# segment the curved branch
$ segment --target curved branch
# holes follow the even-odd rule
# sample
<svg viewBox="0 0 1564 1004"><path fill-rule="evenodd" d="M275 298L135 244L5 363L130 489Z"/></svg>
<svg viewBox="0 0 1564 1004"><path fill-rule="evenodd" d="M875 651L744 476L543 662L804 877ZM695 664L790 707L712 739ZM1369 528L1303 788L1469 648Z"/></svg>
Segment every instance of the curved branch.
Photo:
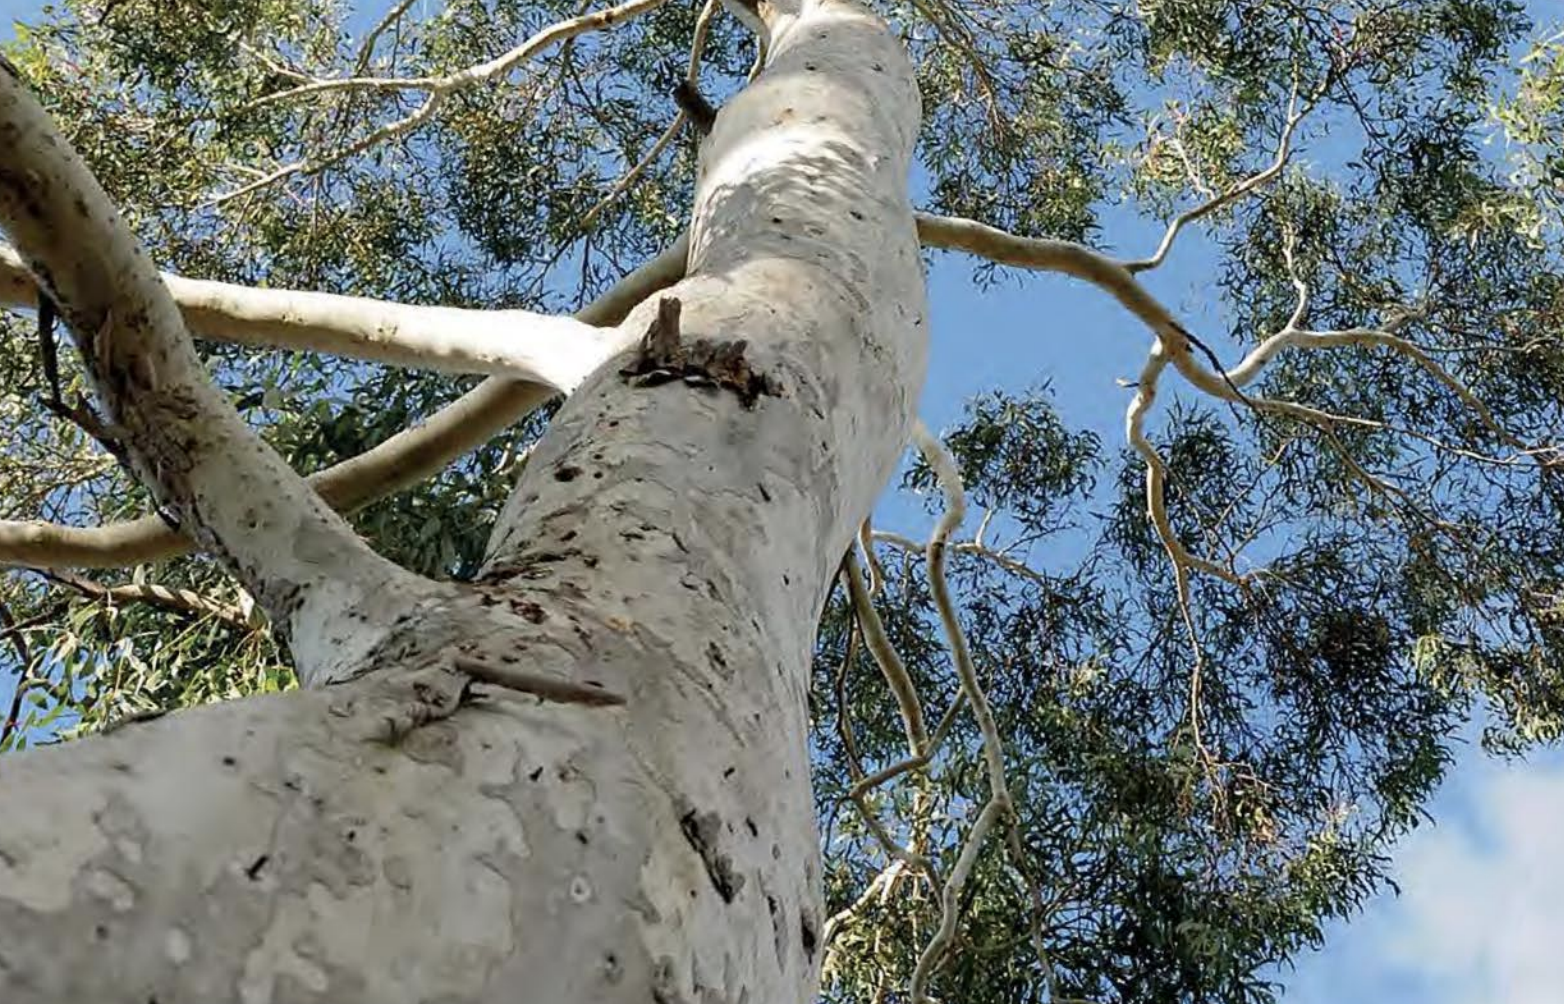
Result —
<svg viewBox="0 0 1564 1004"><path fill-rule="evenodd" d="M1283 170L1290 155L1292 141L1298 125L1313 108L1330 83L1331 79L1328 75L1320 86L1299 109L1296 81L1289 97L1288 113L1273 161L1262 170L1241 180L1205 202L1179 214L1169 224L1154 254L1149 258L1123 263L1131 274L1156 268L1163 263L1182 229L1189 224L1215 212L1271 181Z"/></svg>
<svg viewBox="0 0 1564 1004"><path fill-rule="evenodd" d="M1024 238L971 220L917 213L919 237L925 245L967 252L1001 264L1068 275L1085 280L1110 295L1152 332L1177 370L1195 388L1214 397L1314 423L1348 420L1305 405L1242 394L1241 388L1254 380L1273 357L1285 348L1322 348L1358 345L1387 348L1412 361L1461 398L1494 434L1543 465L1558 463L1542 455L1547 452L1526 445L1500 425L1487 407L1424 350L1390 331L1361 328L1338 331L1309 331L1289 326L1258 345L1238 366L1227 370L1207 368L1191 351L1199 344L1164 305L1153 296L1126 265L1082 244L1045 238Z"/></svg>
<svg viewBox="0 0 1564 1004"><path fill-rule="evenodd" d="M917 691L899 655L889 640L864 580L863 574L853 549L849 548L843 563L852 604L863 632L865 642L886 680L896 700L904 726L910 752L915 756L923 752L928 744L927 732Z"/></svg>
<svg viewBox="0 0 1564 1004"><path fill-rule="evenodd" d="M927 1004L927 983L953 941L963 888L990 829L1012 812L1012 801L1005 775L1003 743L987 697L978 678L963 629L958 618L945 573L945 557L949 539L965 517L965 492L956 463L942 445L920 421L914 425L913 439L934 472L944 494L946 508L928 542L926 556L930 591L949 642L962 693L971 705L982 736L990 797L980 812L941 891L941 914L938 928L921 953L910 982L909 995L914 1004Z"/></svg>
<svg viewBox="0 0 1564 1004"><path fill-rule="evenodd" d="M1087 246L1075 242L1046 238L1025 238L972 220L919 212L916 216L918 235L924 245L964 251L997 263L1029 269L1060 273L1084 280L1108 293L1132 314L1155 332L1172 334L1180 330L1177 320L1136 278L1124 264Z"/></svg>
<svg viewBox="0 0 1564 1004"><path fill-rule="evenodd" d="M400 22L415 0L398 0L366 34L359 46L359 53L355 65L354 76L362 76L373 57L376 44L382 35Z"/></svg>
<svg viewBox="0 0 1564 1004"><path fill-rule="evenodd" d="M618 179L607 193L583 215L576 228L580 232L588 232L600 214L627 192L663 154L690 119L689 114L681 108L659 136L637 162ZM700 68L711 25L720 7L720 0L706 0L697 17L685 77L685 84L698 92Z"/></svg>
<svg viewBox="0 0 1564 1004"><path fill-rule="evenodd" d="M259 625L245 610L236 605L219 602L192 590L153 583L109 586L85 577L48 570L35 570L45 578L73 590L85 597L114 604L141 603L197 617L211 616L240 631L253 631Z"/></svg>
<svg viewBox="0 0 1564 1004"><path fill-rule="evenodd" d="M1004 553L974 540L958 542L949 546L949 550L959 553L970 554L991 562L1011 573L1028 579L1042 586L1049 586L1048 577L1027 564ZM926 545L901 534L888 531L870 530L870 536L873 541L884 543L904 552L921 552Z"/></svg>
<svg viewBox="0 0 1564 1004"><path fill-rule="evenodd" d="M1191 569L1210 574L1236 585L1243 585L1243 579L1234 572L1211 561L1191 554L1176 536L1165 503L1167 464L1143 432L1144 420L1155 400L1160 377L1169 361L1162 342L1154 344L1137 382L1137 391L1126 411L1126 438L1146 465L1146 512L1173 564L1178 601L1187 611L1189 600L1189 573Z"/></svg>
<svg viewBox="0 0 1564 1004"><path fill-rule="evenodd" d="M75 154L12 66L0 60L0 132L9 142L0 160L0 221L44 295L70 326L107 417L103 437L128 456L138 476L256 597L306 670L331 664L340 654L318 628L345 614L379 624L391 615L387 605L368 602L366 596L423 581L376 554L245 422L209 381L171 296L145 253L83 161Z"/></svg>

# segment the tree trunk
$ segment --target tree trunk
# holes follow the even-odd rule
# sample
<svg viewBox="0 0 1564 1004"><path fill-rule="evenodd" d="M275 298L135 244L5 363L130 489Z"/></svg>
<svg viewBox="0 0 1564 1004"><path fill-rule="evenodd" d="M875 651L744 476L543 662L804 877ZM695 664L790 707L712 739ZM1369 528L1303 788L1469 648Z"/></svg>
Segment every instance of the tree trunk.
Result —
<svg viewBox="0 0 1564 1004"><path fill-rule="evenodd" d="M840 557L897 462L922 380L925 343L922 271L906 183L920 113L911 68L898 42L878 19L841 0L763 0L746 8L770 45L766 72L722 110L703 150L687 279L633 311L624 330L649 333L640 347L595 372L554 419L496 528L484 574L474 586L425 585L383 640L346 619L322 627L310 645L360 655L317 659L300 692L197 709L77 743L0 759L0 1000L22 1002L405 1001L800 1003L814 999L822 917L818 839L809 784L807 683L815 621Z"/></svg>

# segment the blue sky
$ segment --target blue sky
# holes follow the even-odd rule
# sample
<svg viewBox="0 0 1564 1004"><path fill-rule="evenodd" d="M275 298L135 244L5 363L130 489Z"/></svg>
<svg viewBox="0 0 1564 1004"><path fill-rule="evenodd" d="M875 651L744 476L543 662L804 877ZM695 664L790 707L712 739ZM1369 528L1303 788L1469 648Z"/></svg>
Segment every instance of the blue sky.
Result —
<svg viewBox="0 0 1564 1004"><path fill-rule="evenodd" d="M1415 1004L1555 1004L1564 999L1564 872L1555 849L1564 826L1564 755L1549 755L1521 765L1494 762L1469 745L1430 810L1435 819L1402 843L1396 854L1394 873L1403 895L1383 893L1349 924L1332 926L1326 949L1300 957L1294 970L1282 975L1290 1004ZM981 293L972 286L970 262L943 255L930 276L933 346L922 416L936 430L953 422L970 396L997 387L1016 391L1049 379L1061 412L1072 425L1094 429L1110 449L1123 440L1123 412L1131 392L1115 385L1115 378L1136 375L1149 342L1143 329L1102 294L1059 276L1003 282ZM1212 322L1203 288L1212 258L1190 232L1168 263L1147 281L1183 317ZM1112 211L1102 220L1104 237L1118 252L1140 253L1154 246L1159 228ZM38 0L0 0L0 41L9 38L11 21L36 16ZM891 528L923 532L910 507L893 504L881 512ZM1540 22L1564 19L1560 0L1532 0L1529 6Z"/></svg>

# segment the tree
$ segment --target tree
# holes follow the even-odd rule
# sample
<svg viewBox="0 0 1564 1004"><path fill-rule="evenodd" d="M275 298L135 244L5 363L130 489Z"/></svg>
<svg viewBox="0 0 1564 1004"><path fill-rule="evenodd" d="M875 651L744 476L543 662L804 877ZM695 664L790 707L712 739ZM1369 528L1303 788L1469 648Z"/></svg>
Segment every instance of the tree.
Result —
<svg viewBox="0 0 1564 1004"><path fill-rule="evenodd" d="M498 0L421 13L404 1L347 32L348 13L284 0L165 3L81 4L20 38L0 79L0 224L10 237L0 288L37 320L8 325L6 500L12 515L141 519L100 527L0 522L0 561L38 571L8 582L3 616L20 675L4 741L18 746L70 713L99 737L5 755L0 797L26 810L0 827L0 979L10 1000L813 1000L873 1000L1259 1000L1275 991L1264 975L1378 884L1387 844L1414 823L1465 711L1486 699L1508 725L1492 741L1515 750L1558 733L1560 601L1558 263L1553 208L1478 149L1491 82L1527 23L1507 0L1100 5L854 4L830 0L684 5L638 0L599 10ZM915 421L927 330L920 242L1004 266L1074 275L1114 297L1153 337L1117 461L1036 394L980 398L942 442ZM1230 332L1197 334L1143 283L1200 224L1217 252ZM903 476L939 513L926 543L863 522L910 439L921 457ZM1119 196L1170 222L1149 257L1123 260L1088 246L1101 205ZM1540 75L1499 108L1528 172L1546 171L1551 91ZM1106 513L1079 566L1038 569L1027 555L1099 504ZM1170 368L1195 394L1156 435L1145 425ZM1295 154L1311 136L1339 165L1311 168ZM74 335L80 357L55 351L52 315ZM135 564L128 580L80 573Z"/></svg>

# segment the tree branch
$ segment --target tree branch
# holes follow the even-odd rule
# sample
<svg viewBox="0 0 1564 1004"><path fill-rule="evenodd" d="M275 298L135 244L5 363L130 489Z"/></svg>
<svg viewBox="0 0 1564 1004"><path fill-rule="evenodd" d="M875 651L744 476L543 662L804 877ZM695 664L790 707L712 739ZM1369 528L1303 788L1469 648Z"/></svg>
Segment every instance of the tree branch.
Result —
<svg viewBox="0 0 1564 1004"><path fill-rule="evenodd" d="M1362 328L1339 331L1313 331L1297 328L1307 303L1307 289L1303 288L1290 325L1261 343L1232 369L1203 365L1192 349L1210 353L1140 282L1127 265L1075 242L1019 237L970 220L919 213L917 219L919 235L925 245L962 250L999 263L1036 270L1057 272L1080 278L1104 290L1151 330L1158 344L1156 365L1141 380L1143 394L1138 396L1128 423L1134 431L1149 405L1160 371L1170 362L1188 382L1203 393L1262 412L1284 415L1320 427L1338 423L1380 428L1418 438L1434 448L1482 462L1505 464L1514 461L1463 450L1412 430L1395 428L1374 420L1338 415L1304 404L1244 394L1242 388L1259 377L1266 364L1286 348L1331 348L1354 345L1387 349L1411 361L1458 396L1497 437L1518 450L1516 460L1526 457L1547 468L1564 463L1558 450L1528 446L1499 424L1488 408L1425 351L1393 331ZM1136 443L1132 430L1131 443L1148 463L1148 506L1156 523L1159 510L1166 468L1148 442ZM1159 533L1180 566L1198 569L1236 581L1232 572L1187 553L1165 527L1159 526Z"/></svg>
<svg viewBox="0 0 1564 1004"><path fill-rule="evenodd" d="M1009 817L1013 807L1005 773L1003 743L989 703L978 677L945 575L945 557L949 539L965 517L965 492L956 463L942 445L920 421L914 426L913 440L932 468L945 496L946 508L929 539L926 555L930 591L948 639L963 694L971 706L982 736L990 797L980 812L941 891L941 913L939 925L920 956L910 982L909 995L913 1004L927 1004L927 984L953 941L962 891L991 828Z"/></svg>
<svg viewBox="0 0 1564 1004"><path fill-rule="evenodd" d="M920 240L924 245L967 252L994 262L1028 269L1060 273L1084 280L1106 292L1155 333L1173 334L1181 330L1177 320L1138 280L1125 264L1080 243L1047 238L1025 238L972 220L919 212L915 216Z"/></svg>
<svg viewBox="0 0 1564 1004"><path fill-rule="evenodd" d="M863 574L853 550L849 548L843 563L852 604L866 643L896 700L905 729L910 753L916 756L923 752L929 742L917 691L899 655L890 641L864 582Z"/></svg>
<svg viewBox="0 0 1564 1004"><path fill-rule="evenodd" d="M215 553L266 609L303 668L329 664L341 656L317 629L350 612L373 620L362 598L422 580L375 554L245 422L208 381L173 300L139 244L88 169L56 129L12 65L0 61L0 132L8 141L0 163L0 221L40 288L71 327L107 418L105 433L126 450L137 474L205 548Z"/></svg>
<svg viewBox="0 0 1564 1004"><path fill-rule="evenodd" d="M211 616L241 631L253 631L258 624L239 606L218 602L189 589L150 584L128 584L109 586L85 577L50 570L34 569L37 574L89 598L116 604L143 603L180 613L196 616Z"/></svg>
<svg viewBox="0 0 1564 1004"><path fill-rule="evenodd" d="M162 274L162 279L191 333L211 340L260 347L321 352L398 366L461 373L483 373L542 383L568 393L600 364L627 346L619 345L616 331L569 318L518 310L490 311L404 304L350 296L279 289L265 289ZM0 244L0 304L29 308L38 294L17 251Z"/></svg>
<svg viewBox="0 0 1564 1004"><path fill-rule="evenodd" d="M994 563L1007 571L1031 580L1040 585L1048 586L1048 580L1043 574L1025 563L975 540L958 542L947 547L950 551L973 555ZM887 531L871 530L872 540L887 544L905 552L921 552L926 545L901 534Z"/></svg>
<svg viewBox="0 0 1564 1004"><path fill-rule="evenodd" d="M685 78L673 96L681 109L639 160L617 180L610 190L584 214L577 226L578 232L587 232L601 213L627 192L662 155L689 121L703 134L710 131L711 121L703 121L686 106L685 101L704 101L699 92L699 72L712 21L720 7L720 0L706 0L696 19Z"/></svg>
<svg viewBox="0 0 1564 1004"><path fill-rule="evenodd" d="M1232 571L1206 559L1192 555L1177 537L1166 509L1165 492L1168 465L1143 432L1144 419L1155 401L1160 377L1169 360L1162 342L1153 346L1136 384L1137 391L1126 411L1126 439L1145 463L1147 472L1146 483L1147 514L1172 562L1180 607L1187 611L1189 600L1188 571L1192 569L1213 575L1236 585L1242 585L1243 579Z"/></svg>
<svg viewBox="0 0 1564 1004"><path fill-rule="evenodd" d="M212 199L214 205L243 197L296 174L318 172L387 140L409 133L431 119L446 98L457 91L503 76L544 49L586 33L609 29L662 5L667 0L629 0L618 5L556 23L534 34L521 44L491 60L439 76L318 78L310 82L270 94L251 103L251 108L312 95L346 91L384 93L425 92L427 97L412 113L384 125L338 151L316 158L306 158L283 165L236 189Z"/></svg>
<svg viewBox="0 0 1564 1004"><path fill-rule="evenodd" d="M1179 234L1185 226L1217 211L1271 181L1283 170L1290 155L1292 141L1297 127L1324 94L1332 79L1329 74L1320 85L1299 108L1296 80L1289 98L1288 112L1273 160L1266 168L1243 179L1204 203L1178 214L1168 226L1154 254L1149 258L1124 263L1124 267L1132 274L1155 268L1162 264Z"/></svg>
<svg viewBox="0 0 1564 1004"><path fill-rule="evenodd" d="M334 508L347 513L426 479L555 397L552 387L493 376L419 425L401 432L363 454L341 462L309 478L310 485ZM177 557L190 551L193 543L153 516L111 526L85 529L40 522L0 521L0 565L39 567L114 568ZM617 324L638 302L684 276L688 240L683 236L668 249L627 276L576 316L585 324Z"/></svg>

